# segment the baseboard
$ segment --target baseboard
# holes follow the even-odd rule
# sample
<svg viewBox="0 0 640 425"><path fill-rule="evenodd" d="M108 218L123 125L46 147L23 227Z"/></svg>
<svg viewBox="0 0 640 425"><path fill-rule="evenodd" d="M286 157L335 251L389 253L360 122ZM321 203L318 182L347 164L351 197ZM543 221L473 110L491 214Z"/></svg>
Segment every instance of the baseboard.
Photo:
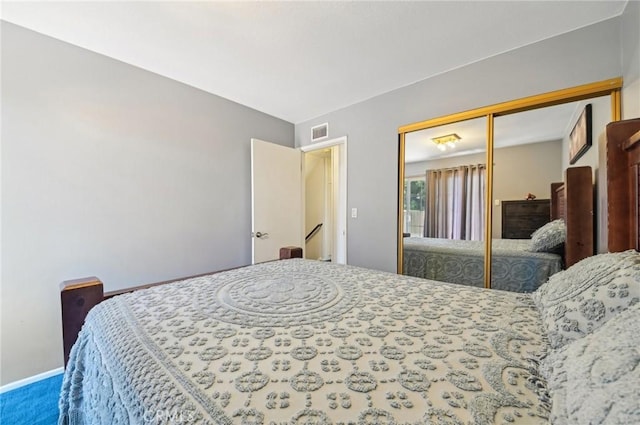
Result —
<svg viewBox="0 0 640 425"><path fill-rule="evenodd" d="M63 373L65 369L61 367L56 369L55 369L17 381L10 383L0 387L0 394L31 384Z"/></svg>

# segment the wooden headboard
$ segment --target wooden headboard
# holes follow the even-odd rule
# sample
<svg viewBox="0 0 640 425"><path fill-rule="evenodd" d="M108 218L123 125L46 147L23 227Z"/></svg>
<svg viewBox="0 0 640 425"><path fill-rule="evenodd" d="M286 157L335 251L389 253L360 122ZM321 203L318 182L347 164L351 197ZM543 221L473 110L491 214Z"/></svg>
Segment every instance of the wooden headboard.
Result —
<svg viewBox="0 0 640 425"><path fill-rule="evenodd" d="M551 183L551 220L562 218L566 222L567 234L564 251L565 267L568 267L587 257L594 255L595 249L594 238L594 199L592 169L588 166L572 167L566 169L564 183Z"/></svg>
<svg viewBox="0 0 640 425"><path fill-rule="evenodd" d="M609 123L606 128L607 203L607 214L608 250L613 253L630 249L640 250L640 118Z"/></svg>

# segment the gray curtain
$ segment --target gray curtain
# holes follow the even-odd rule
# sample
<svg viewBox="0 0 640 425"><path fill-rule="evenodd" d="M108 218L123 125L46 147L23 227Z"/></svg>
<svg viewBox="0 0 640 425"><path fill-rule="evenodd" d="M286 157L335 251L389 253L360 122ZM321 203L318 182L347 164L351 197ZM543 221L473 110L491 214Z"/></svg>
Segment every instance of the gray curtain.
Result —
<svg viewBox="0 0 640 425"><path fill-rule="evenodd" d="M426 198L424 236L438 238L473 240L482 240L484 236L485 186L485 164L478 164L426 171Z"/></svg>

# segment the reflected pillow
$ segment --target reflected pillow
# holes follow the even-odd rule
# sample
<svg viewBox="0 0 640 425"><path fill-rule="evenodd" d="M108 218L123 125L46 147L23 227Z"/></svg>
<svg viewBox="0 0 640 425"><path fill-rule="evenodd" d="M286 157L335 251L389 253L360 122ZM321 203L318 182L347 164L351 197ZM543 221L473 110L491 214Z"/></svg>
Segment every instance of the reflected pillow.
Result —
<svg viewBox="0 0 640 425"><path fill-rule="evenodd" d="M550 354L542 361L541 372L547 381L547 388L551 397L550 423L588 424L640 424L640 333L637 328L640 321L640 304L636 304L612 319L595 332Z"/></svg>
<svg viewBox="0 0 640 425"><path fill-rule="evenodd" d="M568 269L552 275L532 296L540 312L552 348L559 348L594 331L617 314L631 306L640 302L640 253L630 250L625 252L602 254L586 258L575 264Z"/></svg>
<svg viewBox="0 0 640 425"><path fill-rule="evenodd" d="M556 252L566 240L566 227L563 219L557 219L546 224L535 231L531 236L531 251L536 252Z"/></svg>

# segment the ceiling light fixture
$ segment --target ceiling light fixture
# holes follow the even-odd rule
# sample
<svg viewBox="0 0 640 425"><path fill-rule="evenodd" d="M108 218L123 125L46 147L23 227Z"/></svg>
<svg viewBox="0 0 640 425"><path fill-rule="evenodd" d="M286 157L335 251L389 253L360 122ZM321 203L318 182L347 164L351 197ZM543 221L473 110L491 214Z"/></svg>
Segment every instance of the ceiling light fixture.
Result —
<svg viewBox="0 0 640 425"><path fill-rule="evenodd" d="M432 138L432 140L437 146L440 151L445 151L448 147L452 149L455 148L456 144L461 138L457 134L454 133L446 135L440 137Z"/></svg>

